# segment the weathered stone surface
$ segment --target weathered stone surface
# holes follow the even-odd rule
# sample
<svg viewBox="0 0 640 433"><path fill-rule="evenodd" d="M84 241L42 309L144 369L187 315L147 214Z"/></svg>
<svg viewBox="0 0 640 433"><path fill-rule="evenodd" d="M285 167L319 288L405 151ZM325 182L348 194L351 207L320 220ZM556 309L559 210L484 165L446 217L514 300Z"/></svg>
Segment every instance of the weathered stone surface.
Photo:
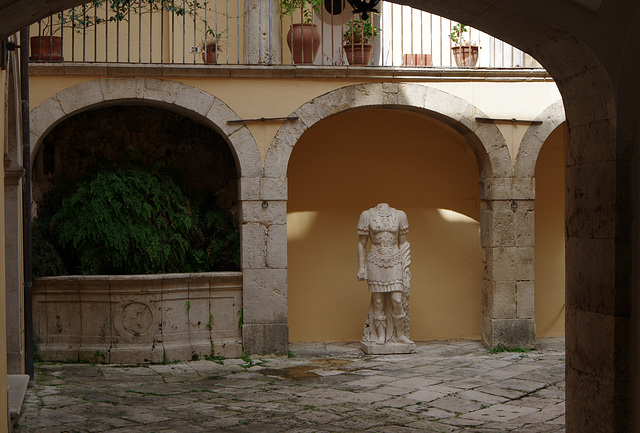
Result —
<svg viewBox="0 0 640 433"><path fill-rule="evenodd" d="M261 157L254 138L249 129L245 126L235 131L228 136L239 165L240 177L258 177L262 175L263 171L263 165Z"/></svg>
<svg viewBox="0 0 640 433"><path fill-rule="evenodd" d="M228 122L234 120L240 120L240 117L223 102L219 99L215 98L212 103L210 110L207 112L205 117L214 123L225 135L229 136L245 125L241 122Z"/></svg>
<svg viewBox="0 0 640 433"><path fill-rule="evenodd" d="M279 178L286 177L288 162L294 146L308 127L300 121L291 121L285 123L280 129L271 144L267 152L264 173L266 177Z"/></svg>
<svg viewBox="0 0 640 433"><path fill-rule="evenodd" d="M30 130L32 134L31 143L34 148L32 152L37 151L37 145L39 141L48 130L55 124L67 116L60 103L56 98L51 98L46 100L37 107L34 108L30 114L30 121L31 125Z"/></svg>
<svg viewBox="0 0 640 433"><path fill-rule="evenodd" d="M596 431L606 433L615 433L627 430L631 413L630 402L627 396L629 385L628 376L616 380L586 373L567 367L566 372L566 387L567 391L566 410L566 417L572 421L567 424L566 433L581 433L587 431ZM571 356L571 349L567 348L567 361ZM589 398L584 398L584 390L589 390Z"/></svg>
<svg viewBox="0 0 640 433"><path fill-rule="evenodd" d="M194 355L203 356L211 353L212 344L220 349L219 354L238 356L241 352L241 338L238 311L242 310L241 273L205 273L131 276L49 277L39 279L34 288L34 332L39 343L41 359L71 361L127 363L161 362L164 356L171 360L190 360Z"/></svg>
<svg viewBox="0 0 640 433"><path fill-rule="evenodd" d="M516 317L517 306L516 297L516 285L515 281L497 281L492 284L493 290L491 294L493 299L492 303L493 309L491 317L495 319L511 319Z"/></svg>
<svg viewBox="0 0 640 433"><path fill-rule="evenodd" d="M266 249L267 235L267 227L263 224L252 222L254 223L246 223L241 225L242 265L242 269L258 268L262 268L266 267L266 257L267 253Z"/></svg>
<svg viewBox="0 0 640 433"><path fill-rule="evenodd" d="M428 86L411 84L400 83L398 88L397 97L397 101L398 105L401 105L426 108L428 109L426 100L429 90ZM434 94L434 99L441 95L441 93Z"/></svg>
<svg viewBox="0 0 640 433"><path fill-rule="evenodd" d="M524 201L483 201L481 213L481 225L482 229L481 238L481 244L485 247L522 247L529 246L533 247L535 242L534 204L532 200Z"/></svg>
<svg viewBox="0 0 640 433"><path fill-rule="evenodd" d="M201 90L184 84L177 94L174 102L181 110L185 109L198 114L205 117L210 111L215 99L212 95Z"/></svg>
<svg viewBox="0 0 640 433"><path fill-rule="evenodd" d="M256 323L254 324L245 324L243 327L243 341L244 349L247 354L267 354L286 355L288 351L288 326L286 323L280 324L264 324Z"/></svg>
<svg viewBox="0 0 640 433"><path fill-rule="evenodd" d="M535 180L533 177L525 178L517 178L511 177L503 178L496 177L489 179L484 179L481 181L480 200L505 200L509 201L532 200L535 198Z"/></svg>
<svg viewBox="0 0 640 433"><path fill-rule="evenodd" d="M567 371L572 370L599 377L613 382L629 376L630 368L630 357L621 355L624 350L624 344L630 336L630 322L628 316L617 317L612 315L601 314L572 308L566 308L567 336L572 338L567 340Z"/></svg>
<svg viewBox="0 0 640 433"><path fill-rule="evenodd" d="M78 110L97 104L103 101L104 99L100 82L96 80L92 80L81 84L76 87L66 89L57 94L56 96L63 110L68 114L74 113Z"/></svg>
<svg viewBox="0 0 640 433"><path fill-rule="evenodd" d="M514 347L533 348L535 344L535 321L532 317L531 319L493 319L491 325L491 329L490 333L491 337L491 347L503 346L506 347Z"/></svg>
<svg viewBox="0 0 640 433"><path fill-rule="evenodd" d="M138 80L129 78L110 78L108 79L103 79L99 80L104 101L108 101L127 98L134 99L139 97L139 89L142 84L142 80Z"/></svg>
<svg viewBox="0 0 640 433"><path fill-rule="evenodd" d="M534 318L535 310L535 300L534 281L517 281L516 286L517 318Z"/></svg>
<svg viewBox="0 0 640 433"><path fill-rule="evenodd" d="M373 343L361 342L361 347L364 353L370 355L381 355L402 354L413 353L416 347L414 343L409 344L403 343L397 343L393 342L381 345Z"/></svg>
<svg viewBox="0 0 640 433"><path fill-rule="evenodd" d="M352 106L355 107L378 106L383 104L383 94L382 83L369 83L367 84L362 84L354 86L354 92Z"/></svg>
<svg viewBox="0 0 640 433"><path fill-rule="evenodd" d="M286 224L270 224L268 230L268 236L266 242L266 264L268 268L283 269L287 269L287 228Z"/></svg>
<svg viewBox="0 0 640 433"><path fill-rule="evenodd" d="M617 271L620 261L625 261L624 257L619 256L617 251L620 240L610 239L582 239L568 238L566 242L567 260L567 272L573 277L568 281L569 287L576 289L567 292L567 308L580 309L597 313L611 315L629 314L631 306L627 296L623 296L623 291L616 278Z"/></svg>
<svg viewBox="0 0 640 433"><path fill-rule="evenodd" d="M286 200L288 195L287 188L287 178L242 178L240 184L240 194L241 200Z"/></svg>
<svg viewBox="0 0 640 433"><path fill-rule="evenodd" d="M524 247L507 247L485 248L483 250L486 260L486 267L487 277L496 281L534 280L534 248L530 246Z"/></svg>
<svg viewBox="0 0 640 433"><path fill-rule="evenodd" d="M246 200L241 202L242 223L259 222L281 224L286 224L286 201L265 200L251 201Z"/></svg>
<svg viewBox="0 0 640 433"><path fill-rule="evenodd" d="M256 324L263 323L283 324L287 322L287 274L286 269L246 269L243 273L243 289L244 323Z"/></svg>

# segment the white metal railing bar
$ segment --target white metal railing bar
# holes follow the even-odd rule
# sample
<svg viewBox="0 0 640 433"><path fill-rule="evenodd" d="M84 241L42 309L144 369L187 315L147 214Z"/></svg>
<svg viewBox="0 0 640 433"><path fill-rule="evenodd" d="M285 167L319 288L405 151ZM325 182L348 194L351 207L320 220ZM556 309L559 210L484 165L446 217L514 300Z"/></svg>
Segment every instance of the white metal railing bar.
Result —
<svg viewBox="0 0 640 433"><path fill-rule="evenodd" d="M355 26L361 34L347 34L351 19L359 20L347 10L332 14L334 6L340 4L339 0L120 0L95 0L90 3L52 16L33 25L31 34L53 45L58 38L60 56L44 51L44 42L31 53L31 61L45 61L174 64L238 64L295 65L294 57L287 46L287 34L292 26L310 16L320 36L303 36L307 42L319 43L319 51L311 65L350 66L344 47L348 39L356 40L369 30L373 47L371 59L361 66L395 67L435 67L442 68L457 67L450 36L455 23L443 17L395 3L380 2L380 13L374 16L370 24ZM524 52L474 28L469 28L464 39L479 45L479 58L476 68L541 68L540 64ZM279 13L285 9L280 2L311 4L317 2L320 8L309 16L300 6L287 15ZM203 54L213 44L216 60L207 59Z"/></svg>

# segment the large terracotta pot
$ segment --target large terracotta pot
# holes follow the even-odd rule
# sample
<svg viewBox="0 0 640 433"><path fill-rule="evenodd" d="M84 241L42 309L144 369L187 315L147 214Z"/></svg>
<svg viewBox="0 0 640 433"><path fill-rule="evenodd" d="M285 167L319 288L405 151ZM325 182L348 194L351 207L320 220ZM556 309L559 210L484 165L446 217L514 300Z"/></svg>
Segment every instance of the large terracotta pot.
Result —
<svg viewBox="0 0 640 433"><path fill-rule="evenodd" d="M479 46L467 45L465 46L455 46L451 48L457 65L460 67L474 67L478 61L479 51Z"/></svg>
<svg viewBox="0 0 640 433"><path fill-rule="evenodd" d="M29 60L36 61L62 61L62 38L59 36L34 36L30 38L30 55Z"/></svg>
<svg viewBox="0 0 640 433"><path fill-rule="evenodd" d="M293 60L295 64L313 64L316 55L319 49L321 42L321 36L316 24L293 24L287 35L287 42L293 56Z"/></svg>
<svg viewBox="0 0 640 433"><path fill-rule="evenodd" d="M371 54L373 49L373 45L369 44L357 43L352 44L348 44L342 45L349 64L352 65L368 65L370 60Z"/></svg>
<svg viewBox="0 0 640 433"><path fill-rule="evenodd" d="M217 52L216 47L208 47L207 50L202 52L202 56L204 63L209 64L216 64L217 62Z"/></svg>

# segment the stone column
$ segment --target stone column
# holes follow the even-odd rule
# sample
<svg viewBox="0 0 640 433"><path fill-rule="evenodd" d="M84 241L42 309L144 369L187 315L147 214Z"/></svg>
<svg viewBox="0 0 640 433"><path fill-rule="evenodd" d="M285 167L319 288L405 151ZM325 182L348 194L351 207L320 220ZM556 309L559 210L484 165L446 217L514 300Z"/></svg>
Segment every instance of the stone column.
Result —
<svg viewBox="0 0 640 433"><path fill-rule="evenodd" d="M249 0L245 2L244 35L244 61L248 64L259 64L263 65L274 64L279 65L282 63L281 52L281 37L280 0Z"/></svg>
<svg viewBox="0 0 640 433"><path fill-rule="evenodd" d="M501 346L530 348L534 346L536 333L534 310L534 178L494 178L481 181L481 240L485 265L482 283L482 343L489 347Z"/></svg>
<svg viewBox="0 0 640 433"><path fill-rule="evenodd" d="M5 171L4 201L5 205L5 255L6 277L6 307L7 369L10 374L24 374L24 343L23 281L22 228L22 205L21 180L25 174L23 168Z"/></svg>
<svg viewBox="0 0 640 433"><path fill-rule="evenodd" d="M241 178L240 185L241 211L241 235L243 282L243 339L244 351L248 354L288 354L287 296L287 244L286 219L287 178Z"/></svg>

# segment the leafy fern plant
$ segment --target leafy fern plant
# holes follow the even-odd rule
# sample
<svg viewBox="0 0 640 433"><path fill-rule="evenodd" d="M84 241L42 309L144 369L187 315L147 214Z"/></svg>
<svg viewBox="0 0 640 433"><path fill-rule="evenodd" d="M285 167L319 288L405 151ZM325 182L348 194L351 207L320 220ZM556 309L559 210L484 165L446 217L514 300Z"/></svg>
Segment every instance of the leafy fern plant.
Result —
<svg viewBox="0 0 640 433"><path fill-rule="evenodd" d="M205 208L202 216L198 200L188 198L169 176L157 171L134 166L126 168L104 168L66 192L59 201L49 200L48 204L56 209L48 209L34 221L34 242L44 242L48 255L38 262L34 259L34 274L38 276L59 274L66 272L82 274L140 274L226 270L239 269L239 237L230 216L212 207Z"/></svg>

